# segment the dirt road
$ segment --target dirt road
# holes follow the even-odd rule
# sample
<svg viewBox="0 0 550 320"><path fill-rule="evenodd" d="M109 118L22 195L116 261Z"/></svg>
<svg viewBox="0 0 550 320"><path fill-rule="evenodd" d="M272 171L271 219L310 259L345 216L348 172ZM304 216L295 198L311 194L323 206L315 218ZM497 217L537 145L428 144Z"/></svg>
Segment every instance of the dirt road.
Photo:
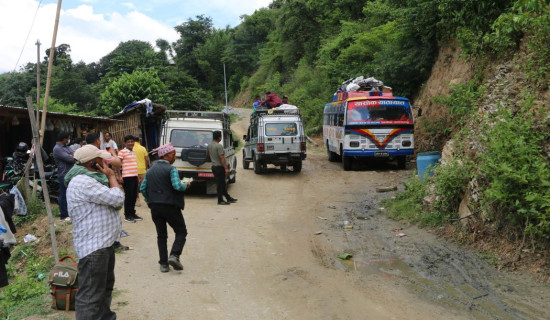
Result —
<svg viewBox="0 0 550 320"><path fill-rule="evenodd" d="M243 169L240 155L237 182L229 187L229 193L240 201L229 206L217 206L215 197L191 193L186 196L185 217L189 233L181 259L185 270L166 273L159 272L155 230L147 206L138 207L138 213L145 219L135 224L123 224L131 236L122 241L136 249L117 254L116 277L116 292L113 305L120 319L437 319L549 319L550 313L545 307L550 296L548 287L496 272L473 254L464 252L425 231L403 223L386 219L381 212L379 201L392 193L375 193L376 186L401 185L413 173L412 169L397 171L393 164L357 168L357 171L343 172L341 164L327 162L323 148L309 147L302 172L298 174L274 170L262 175ZM246 128L246 116L232 128L241 137ZM337 256L342 253L354 254L352 259L343 262ZM352 231L342 228L344 219L353 223ZM398 232L407 233L405 237L395 237Z"/></svg>

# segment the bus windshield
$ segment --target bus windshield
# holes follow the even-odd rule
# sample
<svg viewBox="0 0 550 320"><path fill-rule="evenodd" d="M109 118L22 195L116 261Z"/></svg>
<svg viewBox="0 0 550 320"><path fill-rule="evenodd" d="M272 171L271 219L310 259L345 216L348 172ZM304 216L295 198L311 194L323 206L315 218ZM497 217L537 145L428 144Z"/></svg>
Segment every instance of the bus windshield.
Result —
<svg viewBox="0 0 550 320"><path fill-rule="evenodd" d="M366 101L357 101L349 102L347 112L347 124L359 124L371 122L388 122L395 123L397 122L410 123L412 119L409 110L408 105L405 101L382 100L370 100Z"/></svg>

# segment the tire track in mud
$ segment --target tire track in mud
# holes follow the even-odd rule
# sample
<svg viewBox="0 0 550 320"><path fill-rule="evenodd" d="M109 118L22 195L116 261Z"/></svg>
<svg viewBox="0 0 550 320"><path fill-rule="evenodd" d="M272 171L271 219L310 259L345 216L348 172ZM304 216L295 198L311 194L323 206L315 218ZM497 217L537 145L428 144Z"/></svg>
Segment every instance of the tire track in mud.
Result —
<svg viewBox="0 0 550 320"><path fill-rule="evenodd" d="M391 220L381 213L378 201L392 194L378 195L371 198L367 193L362 199L369 199L350 205L344 206L341 214L332 222L331 229L343 231L341 221L347 220L352 222L354 229L345 231L342 240L354 256L350 261L335 262L335 266L367 276L377 275L390 281L394 281L396 285L404 285L411 291L422 298L460 313L465 313L474 319L550 319L550 313L546 305L550 299L550 289L542 284L538 284L532 279L496 270L471 252L432 234L425 229L420 229L405 222ZM406 233L406 237L395 237L398 232Z"/></svg>

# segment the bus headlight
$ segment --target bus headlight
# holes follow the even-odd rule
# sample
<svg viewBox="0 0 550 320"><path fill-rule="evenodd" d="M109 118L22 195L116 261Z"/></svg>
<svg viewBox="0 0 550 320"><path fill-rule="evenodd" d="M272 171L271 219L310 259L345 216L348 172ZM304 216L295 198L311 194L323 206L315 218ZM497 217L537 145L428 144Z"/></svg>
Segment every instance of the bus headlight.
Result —
<svg viewBox="0 0 550 320"><path fill-rule="evenodd" d="M358 141L351 141L349 145L351 146L349 147L359 147L360 142Z"/></svg>
<svg viewBox="0 0 550 320"><path fill-rule="evenodd" d="M410 147L412 144L410 140L404 140L406 141L402 141L402 146L405 147Z"/></svg>

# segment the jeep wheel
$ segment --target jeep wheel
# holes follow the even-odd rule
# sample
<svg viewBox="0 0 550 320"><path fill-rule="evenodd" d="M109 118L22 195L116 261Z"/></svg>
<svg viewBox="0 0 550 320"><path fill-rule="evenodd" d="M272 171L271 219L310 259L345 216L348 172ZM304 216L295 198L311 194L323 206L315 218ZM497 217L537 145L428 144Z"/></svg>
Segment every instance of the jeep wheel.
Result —
<svg viewBox="0 0 550 320"><path fill-rule="evenodd" d="M261 174L262 172L262 165L261 161L255 158L254 161L254 172L257 174Z"/></svg>
<svg viewBox="0 0 550 320"><path fill-rule="evenodd" d="M248 169L249 169L250 160L249 162L246 158L246 156L244 150L243 151L243 169L247 170Z"/></svg>
<svg viewBox="0 0 550 320"><path fill-rule="evenodd" d="M293 171L297 173L300 172L301 172L302 168L302 160L297 160L299 161L294 162L293 167Z"/></svg>

